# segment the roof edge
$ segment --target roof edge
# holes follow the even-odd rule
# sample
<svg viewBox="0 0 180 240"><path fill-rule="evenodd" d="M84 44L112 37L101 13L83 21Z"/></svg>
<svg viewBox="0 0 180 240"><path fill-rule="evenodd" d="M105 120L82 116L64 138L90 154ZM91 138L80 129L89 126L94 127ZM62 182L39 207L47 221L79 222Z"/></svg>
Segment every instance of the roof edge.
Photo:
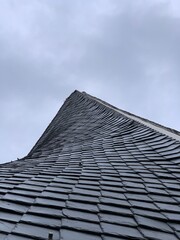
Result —
<svg viewBox="0 0 180 240"><path fill-rule="evenodd" d="M100 99L90 95L85 92L82 92L83 95L85 95L90 98L95 100L101 104L129 118L146 126L156 131L169 137L178 141L180 141L180 132L174 129L169 128L162 125L149 120L133 114L123 110L119 109L116 107Z"/></svg>
<svg viewBox="0 0 180 240"><path fill-rule="evenodd" d="M72 95L77 94L83 94L80 91L76 90L72 92L64 101L62 105L54 117L45 129L44 131L38 140L30 151L25 157L27 158L31 158L31 156L39 146L40 145L41 145L49 131L51 130L52 123L55 121L59 114L62 110L64 107L65 103L69 102L68 101L68 99L70 99Z"/></svg>

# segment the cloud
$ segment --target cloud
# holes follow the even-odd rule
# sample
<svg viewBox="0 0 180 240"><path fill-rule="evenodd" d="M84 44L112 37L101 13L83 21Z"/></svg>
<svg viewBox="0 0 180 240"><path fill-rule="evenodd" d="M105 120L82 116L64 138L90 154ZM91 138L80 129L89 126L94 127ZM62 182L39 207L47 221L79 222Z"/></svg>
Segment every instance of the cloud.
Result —
<svg viewBox="0 0 180 240"><path fill-rule="evenodd" d="M178 89L180 89L179 72L179 66L180 57L178 44L180 39L179 24L179 19L172 14L170 10L170 2L157 2L150 5L144 4L141 0L138 6L131 1L127 1L124 5L119 1L116 6L116 13L110 17L106 18L101 26L101 35L94 36L87 41L86 51L83 58L76 65L72 64L74 72L84 79L89 79L93 82L101 83L101 88L99 88L99 96L103 98L106 92L106 99L123 108L149 118L162 123L167 124L168 120L178 128L180 127L177 120L175 120L175 116L177 117L180 102Z"/></svg>
<svg viewBox="0 0 180 240"><path fill-rule="evenodd" d="M93 0L84 2L84 0L56 0L52 1L46 0L42 1L38 0L25 1L21 0L1 0L0 19L0 100L1 117L0 122L3 130L0 139L4 147L1 153L2 161L25 155L37 140L67 96L75 89L84 90L113 104L128 111L132 112L169 126L180 129L179 120L179 109L180 101L178 89L180 89L179 70L180 51L179 46L180 34L179 30L180 8L178 1L155 0L151 1L109 0Z"/></svg>

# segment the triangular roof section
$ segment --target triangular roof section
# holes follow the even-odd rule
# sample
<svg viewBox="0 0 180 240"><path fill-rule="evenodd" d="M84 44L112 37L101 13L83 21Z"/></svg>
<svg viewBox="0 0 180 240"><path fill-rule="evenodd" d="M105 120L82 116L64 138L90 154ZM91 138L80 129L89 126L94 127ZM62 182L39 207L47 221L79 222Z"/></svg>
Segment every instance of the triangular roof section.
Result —
<svg viewBox="0 0 180 240"><path fill-rule="evenodd" d="M78 97L84 100L84 106L87 101L92 102L96 105L100 104L99 105L99 107L104 107L107 112L112 112L112 114L118 114L126 118L130 119L147 127L151 128L151 129L169 137L176 140L180 141L180 132L174 129L169 128L144 118L138 116L118 108L102 100L90 95L85 92L80 92L76 89L67 99L62 107L56 115L43 134L29 154L30 156L34 150L38 147L40 143L42 143L47 136L52 130L55 125L56 127L57 121L57 119L61 118L61 115L71 102L71 101L75 101L75 105L79 103L77 99Z"/></svg>
<svg viewBox="0 0 180 240"><path fill-rule="evenodd" d="M117 108L84 92L75 91L67 99L44 133L26 157L12 162L0 165L0 240L31 240L35 239L50 240L89 240L144 239L175 240L180 239L180 196L179 192L180 186L180 134L175 130L170 129Z"/></svg>
<svg viewBox="0 0 180 240"><path fill-rule="evenodd" d="M85 94L89 97L93 99L96 99L99 103L112 109L117 112L118 112L123 115L129 118L146 126L152 128L152 129L168 136L179 141L180 141L180 132L174 129L168 128L152 121L146 119L133 114L128 112L121 109L121 110L114 106L104 101L94 97L84 92L82 93Z"/></svg>

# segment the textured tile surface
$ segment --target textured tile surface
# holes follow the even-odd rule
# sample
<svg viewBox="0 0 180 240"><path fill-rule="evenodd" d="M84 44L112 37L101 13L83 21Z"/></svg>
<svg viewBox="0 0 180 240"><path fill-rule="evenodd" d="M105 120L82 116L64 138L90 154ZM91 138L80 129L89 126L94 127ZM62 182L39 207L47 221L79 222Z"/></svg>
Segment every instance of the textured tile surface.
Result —
<svg viewBox="0 0 180 240"><path fill-rule="evenodd" d="M164 127L115 108L108 104L87 94L75 91L66 101L34 147L26 157L12 162L0 165L0 240L31 240L36 239L47 240L49 232L53 232L53 240L95 240L138 239L176 240L180 238L180 141L180 136L178 132Z"/></svg>

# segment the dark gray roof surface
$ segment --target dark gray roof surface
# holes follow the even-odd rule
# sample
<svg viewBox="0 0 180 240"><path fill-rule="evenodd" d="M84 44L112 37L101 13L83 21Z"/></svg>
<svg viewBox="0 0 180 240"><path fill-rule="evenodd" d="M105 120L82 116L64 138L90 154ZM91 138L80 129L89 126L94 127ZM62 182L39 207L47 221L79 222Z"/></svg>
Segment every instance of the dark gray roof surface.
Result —
<svg viewBox="0 0 180 240"><path fill-rule="evenodd" d="M180 144L178 140L179 133L138 117L142 121L137 121L131 118L131 114L115 108L87 94L75 91L66 101L35 146L25 158L8 163L0 165L0 240L47 240L49 232L53 232L53 240L98 240L137 239L176 240L180 238ZM150 128L154 124L157 128Z"/></svg>

